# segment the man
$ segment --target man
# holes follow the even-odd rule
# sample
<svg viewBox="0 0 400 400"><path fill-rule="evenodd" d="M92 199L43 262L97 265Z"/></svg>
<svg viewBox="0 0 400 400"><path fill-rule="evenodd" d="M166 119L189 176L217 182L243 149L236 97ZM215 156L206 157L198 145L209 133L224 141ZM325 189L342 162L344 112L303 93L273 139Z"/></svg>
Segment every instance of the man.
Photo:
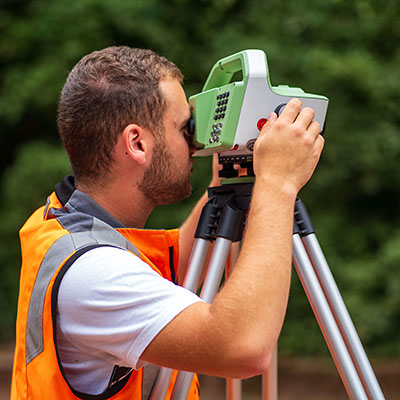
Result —
<svg viewBox="0 0 400 400"><path fill-rule="evenodd" d="M154 381L146 372L148 363L219 376L243 378L263 373L267 368L283 322L290 284L291 250L294 204L297 193L310 177L318 161L324 143L319 124L313 121L314 111L308 108L301 109L301 100L290 101L279 118L272 113L257 139L254 149L254 167L256 178L243 246L233 273L212 304L206 304L195 295L169 281L183 278L193 238L193 233L205 196L199 202L181 229L179 239L176 231L149 231L143 229L146 219L155 206L175 202L189 196L193 148L188 144L186 126L191 114L182 86L182 75L175 65L150 51L123 47L111 47L85 56L72 70L64 87L59 104L58 125L61 137L71 162L75 179L68 178L58 185L45 206L34 213L21 230L22 255L23 259L17 326L17 338L11 399L90 398L141 399L146 397ZM195 382L188 398L198 398ZM178 266L178 240L181 247Z"/></svg>

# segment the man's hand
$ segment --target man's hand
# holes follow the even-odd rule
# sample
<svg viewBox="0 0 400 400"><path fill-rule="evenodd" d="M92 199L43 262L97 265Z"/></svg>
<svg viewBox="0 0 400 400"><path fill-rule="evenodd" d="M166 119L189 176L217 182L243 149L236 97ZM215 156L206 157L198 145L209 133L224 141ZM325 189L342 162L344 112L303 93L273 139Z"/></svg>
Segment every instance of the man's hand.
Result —
<svg viewBox="0 0 400 400"><path fill-rule="evenodd" d="M299 99L292 99L287 105L279 118L273 112L263 128L255 144L254 153L254 168L257 179L264 179L268 184L282 186L290 192L297 193L310 178L317 164L324 145L324 138L320 135L321 129L320 124L314 121L314 111L310 108L301 109L302 104Z"/></svg>

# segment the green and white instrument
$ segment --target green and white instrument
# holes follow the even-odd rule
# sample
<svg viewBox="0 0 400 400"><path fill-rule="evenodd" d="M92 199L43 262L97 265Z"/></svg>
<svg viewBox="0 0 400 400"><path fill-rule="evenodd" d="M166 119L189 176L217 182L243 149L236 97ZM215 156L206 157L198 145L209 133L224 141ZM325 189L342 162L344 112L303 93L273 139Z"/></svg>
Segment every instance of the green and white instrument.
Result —
<svg viewBox="0 0 400 400"><path fill-rule="evenodd" d="M300 88L290 87L285 85L271 86L266 55L262 50L245 50L220 60L214 65L201 92L190 97L189 102L195 122L194 143L197 149L194 156L207 156L217 152L224 158L224 162L233 162L238 163L252 161L252 155L254 143L262 127L270 113L274 111L279 115L290 99L295 97L301 99L304 107L311 107L316 111L314 120L320 123L323 130L328 104L328 98L318 95L306 93ZM231 82L234 74L242 72L242 80Z"/></svg>

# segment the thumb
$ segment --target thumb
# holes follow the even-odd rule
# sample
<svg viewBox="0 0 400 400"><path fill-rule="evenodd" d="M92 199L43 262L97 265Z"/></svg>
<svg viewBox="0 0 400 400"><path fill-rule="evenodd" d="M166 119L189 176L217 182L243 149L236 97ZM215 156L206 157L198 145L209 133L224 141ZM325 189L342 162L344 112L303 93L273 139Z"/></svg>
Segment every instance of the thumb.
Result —
<svg viewBox="0 0 400 400"><path fill-rule="evenodd" d="M275 112L271 112L267 120L267 121L262 128L261 132L266 132L270 130L274 123L277 119L278 118L276 113Z"/></svg>

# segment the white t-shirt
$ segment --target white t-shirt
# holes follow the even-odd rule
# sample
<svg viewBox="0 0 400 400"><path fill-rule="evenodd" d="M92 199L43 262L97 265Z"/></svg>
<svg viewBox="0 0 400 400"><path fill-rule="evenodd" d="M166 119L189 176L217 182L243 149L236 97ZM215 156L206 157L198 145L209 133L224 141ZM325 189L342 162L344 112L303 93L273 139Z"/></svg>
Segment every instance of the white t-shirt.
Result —
<svg viewBox="0 0 400 400"><path fill-rule="evenodd" d="M159 332L177 315L186 308L202 299L191 292L163 278L138 257L127 251L110 247L101 247L89 251L77 259L66 273L61 282L58 298L57 343L60 359L69 382L74 389L89 394L98 394L104 391L108 384L114 366L118 365L137 369L145 365L140 359L141 354Z"/></svg>

